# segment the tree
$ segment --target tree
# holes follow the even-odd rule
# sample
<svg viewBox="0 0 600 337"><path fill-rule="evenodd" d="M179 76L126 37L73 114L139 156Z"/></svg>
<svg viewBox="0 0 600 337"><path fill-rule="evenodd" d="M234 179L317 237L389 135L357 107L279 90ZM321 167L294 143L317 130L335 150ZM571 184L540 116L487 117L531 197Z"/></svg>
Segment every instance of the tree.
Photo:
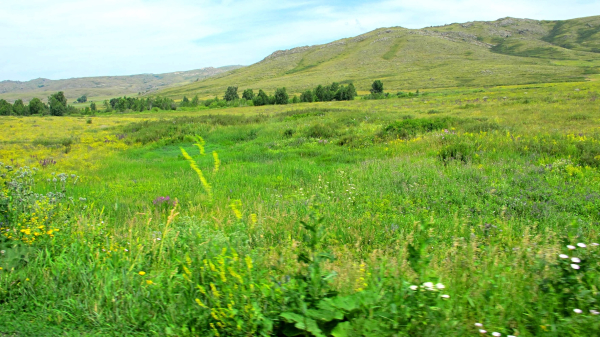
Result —
<svg viewBox="0 0 600 337"><path fill-rule="evenodd" d="M76 102L77 101L79 103L83 103L87 102L87 96L85 95L80 96L82 97L77 98Z"/></svg>
<svg viewBox="0 0 600 337"><path fill-rule="evenodd" d="M347 92L348 100L352 100L357 96L357 92L355 86L354 87L353 83L350 83L347 88Z"/></svg>
<svg viewBox="0 0 600 337"><path fill-rule="evenodd" d="M198 95L195 95L195 96L190 103L190 106L195 107L197 107L199 104L199 99Z"/></svg>
<svg viewBox="0 0 600 337"><path fill-rule="evenodd" d="M322 102L325 101L327 95L326 92L326 88L321 85L318 85L315 89L314 95L315 97L314 101L318 102Z"/></svg>
<svg viewBox="0 0 600 337"><path fill-rule="evenodd" d="M384 89L383 88L383 83L379 80L375 80L372 85L372 89L369 91L373 94L382 94Z"/></svg>
<svg viewBox="0 0 600 337"><path fill-rule="evenodd" d="M38 98L33 98L29 103L29 112L31 115L44 114L46 110L46 105Z"/></svg>
<svg viewBox="0 0 600 337"><path fill-rule="evenodd" d="M313 91L311 90L306 90L305 92L301 94L300 99L301 102L314 102L314 98Z"/></svg>
<svg viewBox="0 0 600 337"><path fill-rule="evenodd" d="M49 106L50 114L53 116L62 116L65 114L66 110L66 105L62 105L64 104L54 95L53 95L49 97Z"/></svg>
<svg viewBox="0 0 600 337"><path fill-rule="evenodd" d="M15 101L13 105L13 111L16 115L21 116L25 115L25 106L22 100L20 99L19 99Z"/></svg>
<svg viewBox="0 0 600 337"><path fill-rule="evenodd" d="M5 100L4 99L0 99L0 115L5 116L13 115L12 114L13 112L13 108L11 104Z"/></svg>
<svg viewBox="0 0 600 337"><path fill-rule="evenodd" d="M266 94L262 89L259 89L259 93L258 94L254 99L254 105L257 106L265 105L269 104L269 98Z"/></svg>
<svg viewBox="0 0 600 337"><path fill-rule="evenodd" d="M92 112L96 112L97 111L97 107L95 103L93 101L90 105L90 108Z"/></svg>
<svg viewBox="0 0 600 337"><path fill-rule="evenodd" d="M242 97L243 98L247 100L253 100L255 96L252 89L248 89L244 90Z"/></svg>
<svg viewBox="0 0 600 337"><path fill-rule="evenodd" d="M239 99L239 96L237 92L238 88L239 87L229 86L226 91L224 98L227 101L231 101Z"/></svg>
<svg viewBox="0 0 600 337"><path fill-rule="evenodd" d="M191 104L190 103L189 99L185 96L184 96L180 105L182 107L187 107Z"/></svg>
<svg viewBox="0 0 600 337"><path fill-rule="evenodd" d="M295 95L294 95L291 101L293 104L299 103L300 102L299 98Z"/></svg>
<svg viewBox="0 0 600 337"><path fill-rule="evenodd" d="M51 97L55 97L62 105L66 107L67 105L67 100L63 92L61 91L55 94L51 95Z"/></svg>
<svg viewBox="0 0 600 337"><path fill-rule="evenodd" d="M288 104L288 101L289 97L286 91L286 88L285 87L276 89L274 97L275 99L275 104L281 104L279 105Z"/></svg>

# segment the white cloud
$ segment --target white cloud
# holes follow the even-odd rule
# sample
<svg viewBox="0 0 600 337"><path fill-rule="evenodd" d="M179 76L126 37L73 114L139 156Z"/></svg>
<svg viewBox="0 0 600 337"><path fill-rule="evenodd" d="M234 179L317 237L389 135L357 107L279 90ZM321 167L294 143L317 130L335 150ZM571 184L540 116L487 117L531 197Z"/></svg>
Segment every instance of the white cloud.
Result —
<svg viewBox="0 0 600 337"><path fill-rule="evenodd" d="M43 0L20 0L3 4L2 36L0 43L4 61L0 66L0 79L26 80L38 77L59 78L131 74L149 72L156 73L232 64L252 64L278 49L325 42L357 35L373 29L389 26L400 26L411 28L476 20L492 20L507 16L541 19L566 19L600 13L600 1L585 1L531 0L486 1L482 0L384 0L380 2L348 1L330 1L326 3L314 0L293 1L260 0L254 1L160 0L108 0L96 1L58 0L51 2Z"/></svg>

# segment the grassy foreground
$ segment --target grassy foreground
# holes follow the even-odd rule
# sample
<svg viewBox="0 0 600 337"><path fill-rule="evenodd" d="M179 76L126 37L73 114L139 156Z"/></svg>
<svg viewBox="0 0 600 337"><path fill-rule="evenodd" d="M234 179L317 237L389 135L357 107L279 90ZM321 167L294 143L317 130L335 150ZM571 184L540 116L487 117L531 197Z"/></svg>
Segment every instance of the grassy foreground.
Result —
<svg viewBox="0 0 600 337"><path fill-rule="evenodd" d="M0 212L0 332L26 335L329 336L460 336L499 333L503 336L587 336L600 334L598 231L600 216L600 111L598 82L587 82L430 92L417 98L319 103L162 114L134 114L90 118L2 118L0 124L17 132L0 134Z"/></svg>

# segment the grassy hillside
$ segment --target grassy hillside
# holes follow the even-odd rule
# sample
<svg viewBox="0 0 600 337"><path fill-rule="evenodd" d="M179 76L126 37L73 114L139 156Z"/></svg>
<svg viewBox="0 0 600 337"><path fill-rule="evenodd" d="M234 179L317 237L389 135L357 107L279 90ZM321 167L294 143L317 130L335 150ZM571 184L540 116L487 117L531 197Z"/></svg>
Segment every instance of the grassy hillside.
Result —
<svg viewBox="0 0 600 337"><path fill-rule="evenodd" d="M252 88L273 91L278 87L287 87L289 92L298 93L304 89L334 81L343 82L353 81L359 90L367 90L374 79L383 79L387 90L415 89L449 87L502 85L583 80L586 75L600 73L600 58L596 47L600 41L597 31L600 26L600 16L562 21L540 21L524 19L506 18L491 22L473 22L412 30L399 27L383 28L356 37L339 40L328 44L278 51L252 66L236 70L230 73L183 86L166 89L160 93L176 98L198 94L203 97L222 95L227 86L234 85L241 89Z"/></svg>
<svg viewBox="0 0 600 337"><path fill-rule="evenodd" d="M83 95L93 99L109 98L140 93L153 93L157 90L175 85L181 85L214 76L242 66L227 66L218 68L208 67L194 70L160 74L145 74L125 76L112 76L77 78L58 80L52 80L41 78L23 82L19 81L0 81L0 98L5 99L11 102L17 99L28 101L34 97L45 99L50 95L59 91L65 92L66 97L71 101Z"/></svg>

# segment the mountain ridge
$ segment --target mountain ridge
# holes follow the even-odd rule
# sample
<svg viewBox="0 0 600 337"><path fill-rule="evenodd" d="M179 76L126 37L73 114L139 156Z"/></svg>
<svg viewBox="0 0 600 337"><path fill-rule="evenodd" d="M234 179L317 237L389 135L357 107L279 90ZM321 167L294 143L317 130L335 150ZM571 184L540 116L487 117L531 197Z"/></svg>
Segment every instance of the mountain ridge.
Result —
<svg viewBox="0 0 600 337"><path fill-rule="evenodd" d="M273 52L257 63L226 74L178 87L164 89L159 93L175 98L198 95L202 97L221 95L228 86L274 91L278 87L285 87L293 94L315 86L334 82L354 82L359 90L367 90L374 79L385 79L387 89L401 90L449 87L522 84L548 82L579 81L590 75L600 73L600 15L568 20L538 20L507 17L492 21L475 21L414 29L399 27L384 27L353 37L344 38L324 44L298 47Z"/></svg>
<svg viewBox="0 0 600 337"><path fill-rule="evenodd" d="M19 98L28 100L34 97L45 98L51 94L62 90L67 97L72 100L83 95L92 96L118 96L152 92L168 86L187 83L224 73L242 67L238 65L219 67L206 67L192 70L155 74L150 73L129 75L105 76L94 76L54 80L39 78L26 81L18 81L8 80L0 81L0 97L12 101Z"/></svg>

